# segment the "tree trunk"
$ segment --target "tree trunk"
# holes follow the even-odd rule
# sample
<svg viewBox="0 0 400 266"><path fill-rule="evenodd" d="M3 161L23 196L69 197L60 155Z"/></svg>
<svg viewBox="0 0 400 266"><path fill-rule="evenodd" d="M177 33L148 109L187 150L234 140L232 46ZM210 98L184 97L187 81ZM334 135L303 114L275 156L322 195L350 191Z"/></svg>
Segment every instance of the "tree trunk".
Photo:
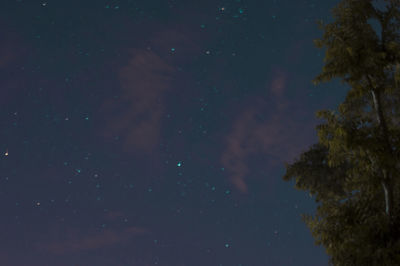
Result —
<svg viewBox="0 0 400 266"><path fill-rule="evenodd" d="M385 171L381 171L384 173L384 177L381 183L384 191L385 199L385 213L390 217L392 217L393 195L393 191L390 180L385 178Z"/></svg>
<svg viewBox="0 0 400 266"><path fill-rule="evenodd" d="M377 114L377 119L380 129L383 141L384 149L390 156L394 156L393 152L392 147L390 143L388 130L385 118L382 109L379 91L377 91L372 87L371 91L373 99L374 106ZM385 201L385 211L388 216L392 218L393 212L392 210L393 206L393 186L392 181L391 169L385 169L385 167L382 167L382 176L383 178L381 182L384 191ZM372 84L369 78L370 84L371 86Z"/></svg>

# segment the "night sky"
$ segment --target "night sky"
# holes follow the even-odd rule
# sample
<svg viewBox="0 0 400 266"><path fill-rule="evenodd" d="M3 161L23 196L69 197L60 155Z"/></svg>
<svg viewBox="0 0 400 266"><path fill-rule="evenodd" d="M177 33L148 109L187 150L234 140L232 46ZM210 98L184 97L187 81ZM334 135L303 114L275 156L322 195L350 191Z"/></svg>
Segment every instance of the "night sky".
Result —
<svg viewBox="0 0 400 266"><path fill-rule="evenodd" d="M0 266L110 266L114 265L219 266L299 265L310 266L328 265L328 258L323 248L314 245L314 240L299 214L314 212L316 205L307 193L295 190L292 183L283 182L284 162L291 162L317 140L315 126L321 122L314 115L317 110L336 108L348 90L338 82L314 86L310 81L322 70L324 51L316 48L312 41L323 34L315 23L316 19L331 20L331 10L339 1L258 0L156 0L138 1L68 0L62 1L4 0L0 9Z"/></svg>

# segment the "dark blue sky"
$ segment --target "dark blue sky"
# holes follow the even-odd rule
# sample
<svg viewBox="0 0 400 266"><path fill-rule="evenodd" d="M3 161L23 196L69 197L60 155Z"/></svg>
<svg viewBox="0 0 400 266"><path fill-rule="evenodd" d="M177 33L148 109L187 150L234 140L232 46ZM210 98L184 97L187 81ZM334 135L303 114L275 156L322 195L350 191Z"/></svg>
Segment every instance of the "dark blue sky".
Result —
<svg viewBox="0 0 400 266"><path fill-rule="evenodd" d="M0 169L0 264L6 266L72 266L146 265L189 266L327 265L328 258L322 248L316 246L300 214L313 212L315 205L307 193L293 190L293 184L282 181L285 161L289 162L316 141L315 125L319 122L314 114L318 109L335 108L347 90L336 82L315 87L310 81L321 71L323 52L314 47L312 40L323 35L314 22L318 19L330 20L330 9L339 1L252 0L204 1L134 1L70 0L66 1L6 0L0 10Z"/></svg>

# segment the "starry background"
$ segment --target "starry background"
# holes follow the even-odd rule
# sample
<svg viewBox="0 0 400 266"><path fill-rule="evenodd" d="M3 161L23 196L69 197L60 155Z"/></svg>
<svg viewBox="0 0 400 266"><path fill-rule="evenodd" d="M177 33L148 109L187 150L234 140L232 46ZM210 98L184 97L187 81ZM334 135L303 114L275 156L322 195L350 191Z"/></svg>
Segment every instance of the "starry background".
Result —
<svg viewBox="0 0 400 266"><path fill-rule="evenodd" d="M0 10L0 215L0 264L7 266L135 265L140 266L155 265L190 266L327 265L328 258L323 249L316 246L299 214L314 212L316 205L307 194L293 189L293 184L282 181L284 162L290 162L317 140L315 126L319 123L314 114L316 110L337 107L347 89L335 82L314 87L310 81L320 72L323 62L323 51L314 47L312 40L323 35L314 21L318 19L331 20L330 9L339 1L251 0L206 0L198 1L164 0L135 1L71 0L66 1L6 0Z"/></svg>

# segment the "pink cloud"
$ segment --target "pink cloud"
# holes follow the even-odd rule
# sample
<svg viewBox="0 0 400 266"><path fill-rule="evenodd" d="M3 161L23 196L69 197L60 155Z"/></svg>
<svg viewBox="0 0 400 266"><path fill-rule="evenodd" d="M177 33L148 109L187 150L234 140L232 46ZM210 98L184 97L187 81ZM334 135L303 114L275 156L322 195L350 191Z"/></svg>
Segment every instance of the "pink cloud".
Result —
<svg viewBox="0 0 400 266"><path fill-rule="evenodd" d="M0 37L0 71L4 74L0 78L0 104L6 104L19 97L23 90L26 86L26 80L20 76L15 73L21 69L16 67L20 61L24 59L27 51L27 48L19 36L13 31L11 31L12 27L0 20L0 31L3 33Z"/></svg>
<svg viewBox="0 0 400 266"><path fill-rule="evenodd" d="M246 181L246 176L250 173L247 161L250 155L261 154L268 155L270 159L266 162L266 166L278 166L284 161L298 153L300 148L299 144L299 139L304 140L308 138L307 134L301 127L305 125L295 117L304 113L296 104L288 102L284 97L288 77L287 73L276 68L273 72L275 77L268 83L267 88L270 92L270 101L255 99L251 99L252 105L246 108L239 114L235 120L232 128L225 141L226 145L221 157L221 163L230 173L229 178L231 182L241 193L248 193L248 187ZM263 116L263 120L258 118ZM295 136L293 132L297 132Z"/></svg>
<svg viewBox="0 0 400 266"><path fill-rule="evenodd" d="M277 68L273 70L273 75L274 77L267 88L268 89L270 90L272 95L279 98L283 96L284 90L286 85L287 75L284 71L278 68Z"/></svg>
<svg viewBox="0 0 400 266"><path fill-rule="evenodd" d="M68 231L73 234L68 235L66 239L61 240L50 243L41 243L37 245L37 249L42 250L56 254L63 254L68 253L85 251L98 249L126 242L133 238L133 237L142 235L148 233L146 229L139 227L129 227L124 230L120 231L115 231L107 229L101 232L84 235L80 235L72 231Z"/></svg>
<svg viewBox="0 0 400 266"><path fill-rule="evenodd" d="M125 213L124 213L120 211L110 211L106 213L105 218L106 219L112 221L114 221L120 219L120 218L125 216Z"/></svg>
<svg viewBox="0 0 400 266"><path fill-rule="evenodd" d="M0 37L0 69L5 68L9 66L14 64L17 60L21 58L22 54L20 54L25 52L22 46L22 42L18 36L14 33L9 30L10 26L7 26L0 21L0 28L4 34L3 33Z"/></svg>
<svg viewBox="0 0 400 266"><path fill-rule="evenodd" d="M145 37L146 48L130 48L130 61L118 70L118 75L121 87L120 96L116 99L106 100L102 108L102 112L106 120L103 126L103 135L107 138L112 139L118 136L122 143L124 150L130 152L134 151L150 154L157 147L160 137L162 119L165 114L166 104L166 96L176 93L178 81L182 83L183 79L176 70L189 62L189 58L199 52L200 46L196 39L199 38L188 29L174 30L157 24L157 30ZM172 52L172 48L177 50Z"/></svg>
<svg viewBox="0 0 400 266"><path fill-rule="evenodd" d="M163 96L170 87L175 71L173 67L155 53L149 50L139 49L132 49L132 56L128 64L119 70L119 77L121 85L121 94L119 99L114 99L106 102L104 108L107 118L104 136L111 137L119 136L123 143L125 149L129 151L134 150L150 153L157 145L160 132L160 121L164 112L164 107Z"/></svg>
<svg viewBox="0 0 400 266"><path fill-rule="evenodd" d="M3 44L0 48L0 69L3 68L4 68L9 65L12 61L14 61L17 57L16 51L10 47L10 44Z"/></svg>

